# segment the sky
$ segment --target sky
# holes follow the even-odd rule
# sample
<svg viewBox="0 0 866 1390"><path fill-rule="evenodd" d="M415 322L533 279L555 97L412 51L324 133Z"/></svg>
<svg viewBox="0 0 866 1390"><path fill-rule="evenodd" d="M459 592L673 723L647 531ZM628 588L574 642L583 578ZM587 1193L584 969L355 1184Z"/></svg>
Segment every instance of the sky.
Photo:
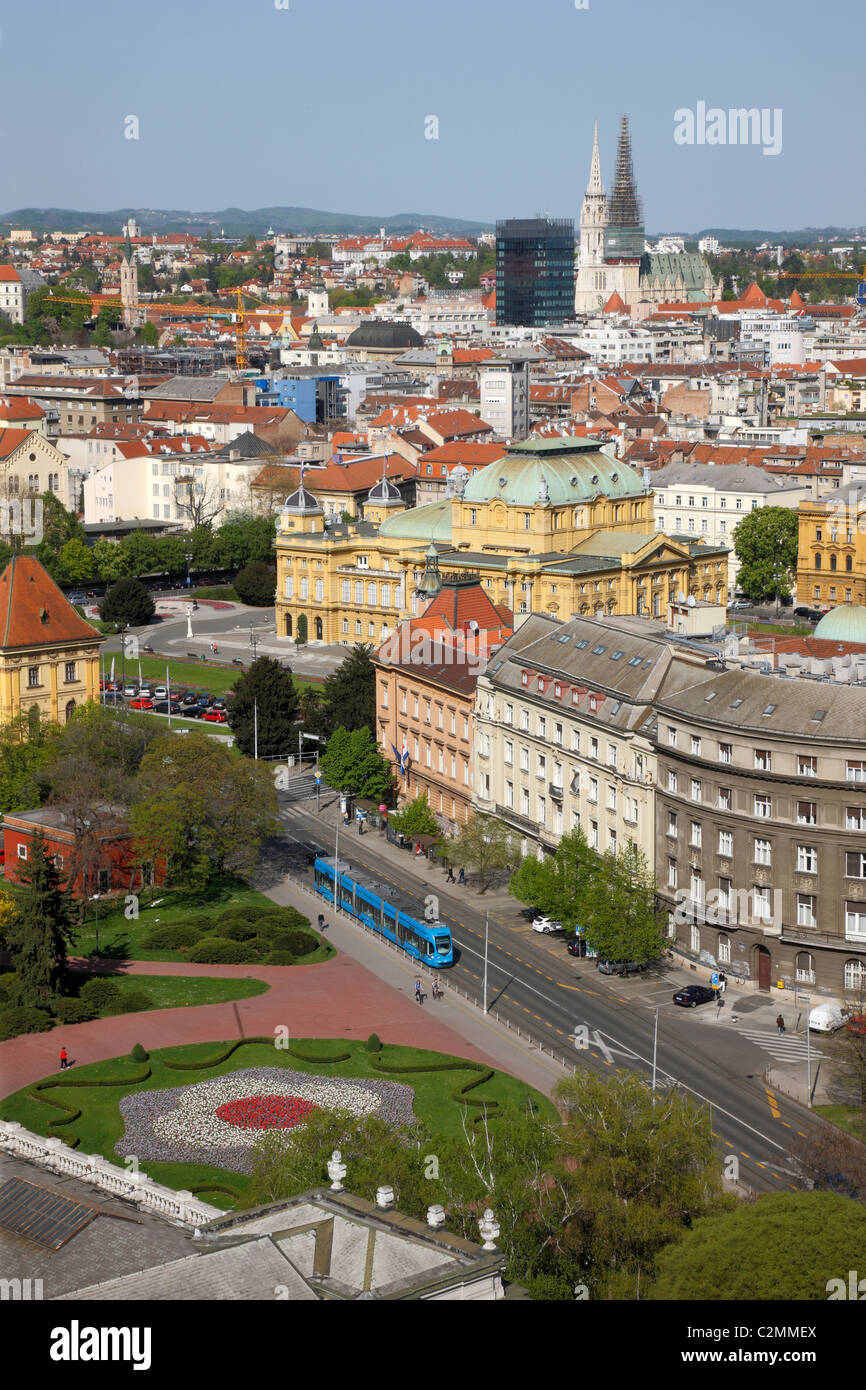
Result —
<svg viewBox="0 0 866 1390"><path fill-rule="evenodd" d="M648 232L692 232L711 226L787 230L809 226L866 225L862 180L853 169L863 113L862 8L852 0L727 0L473 0L243 0L148 0L43 0L0 9L0 213L23 207L214 209L298 206L382 217L413 212L484 221L540 213L576 218L589 173L593 120L599 121L603 179L611 185L619 115L630 115L636 178ZM779 153L766 155L762 144L676 143L701 102L707 108L767 110L766 145L782 143Z"/></svg>

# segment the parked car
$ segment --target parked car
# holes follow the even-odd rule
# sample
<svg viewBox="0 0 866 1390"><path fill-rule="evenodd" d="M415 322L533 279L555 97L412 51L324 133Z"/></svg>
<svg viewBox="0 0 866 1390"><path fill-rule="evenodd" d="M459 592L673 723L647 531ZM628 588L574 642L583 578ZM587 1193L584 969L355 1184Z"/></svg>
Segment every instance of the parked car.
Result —
<svg viewBox="0 0 866 1390"><path fill-rule="evenodd" d="M645 963L636 961L616 961L600 958L597 962L597 967L600 973L607 975L625 975L639 973L645 969Z"/></svg>
<svg viewBox="0 0 866 1390"><path fill-rule="evenodd" d="M793 612L793 616L817 623L824 615L821 611L807 606L799 606L794 608Z"/></svg>
<svg viewBox="0 0 866 1390"><path fill-rule="evenodd" d="M139 686L133 682L128 682L123 686L122 693L125 698L136 698L139 694Z"/></svg>
<svg viewBox="0 0 866 1390"><path fill-rule="evenodd" d="M842 1027L846 1020L846 1016L839 1007L833 1004L821 1004L812 1009L809 1014L808 1025L810 1031L825 1033L831 1033Z"/></svg>
<svg viewBox="0 0 866 1390"><path fill-rule="evenodd" d="M196 702L200 708L204 709L209 708L213 705L214 698L212 695L202 694L197 697Z"/></svg>
<svg viewBox="0 0 866 1390"><path fill-rule="evenodd" d="M580 936L574 935L567 938L566 945L567 951L573 956L580 958L586 957L587 953L587 946L585 940Z"/></svg>
<svg viewBox="0 0 866 1390"><path fill-rule="evenodd" d="M182 717L190 719L197 719L202 717L203 712L203 708L196 703L186 704L181 706L180 711Z"/></svg>
<svg viewBox="0 0 866 1390"><path fill-rule="evenodd" d="M693 1008L699 1005L713 1001L717 995L717 991L710 987L698 985L688 985L673 994L673 1003L686 1007Z"/></svg>
<svg viewBox="0 0 866 1390"><path fill-rule="evenodd" d="M750 609L753 605L748 599L742 598L734 598L727 606L728 611L740 611Z"/></svg>
<svg viewBox="0 0 866 1390"><path fill-rule="evenodd" d="M165 685L157 685L151 688L152 697L155 699L163 700L168 698L168 691Z"/></svg>
<svg viewBox="0 0 866 1390"><path fill-rule="evenodd" d="M227 715L224 710L208 709L203 713L202 718L203 722L227 723Z"/></svg>
<svg viewBox="0 0 866 1390"><path fill-rule="evenodd" d="M129 706L131 709L146 710L152 710L154 707L154 702L147 696L141 696L131 700Z"/></svg>
<svg viewBox="0 0 866 1390"><path fill-rule="evenodd" d="M217 710L225 710L227 707L225 698L221 697L218 697L213 700L212 709Z"/></svg>
<svg viewBox="0 0 866 1390"><path fill-rule="evenodd" d="M182 712L182 706L175 700L169 701L164 699L153 702L154 712L165 714L170 712L172 714L178 714Z"/></svg>
<svg viewBox="0 0 866 1390"><path fill-rule="evenodd" d="M533 930L539 933L546 934L562 931L562 924L546 916L538 916L533 919L532 924Z"/></svg>
<svg viewBox="0 0 866 1390"><path fill-rule="evenodd" d="M84 592L76 591L66 595L68 602L75 605L84 605L87 601L87 596Z"/></svg>

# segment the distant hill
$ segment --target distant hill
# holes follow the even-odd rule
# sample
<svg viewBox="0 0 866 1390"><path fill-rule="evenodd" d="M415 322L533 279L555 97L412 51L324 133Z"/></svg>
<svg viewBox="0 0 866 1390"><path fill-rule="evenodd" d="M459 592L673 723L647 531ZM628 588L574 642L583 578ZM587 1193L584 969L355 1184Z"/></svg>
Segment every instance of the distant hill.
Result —
<svg viewBox="0 0 866 1390"><path fill-rule="evenodd" d="M402 213L390 216L366 216L295 207L269 207L252 210L229 208L212 212L134 208L124 208L101 212L89 212L59 208L22 208L0 215L0 224L49 231L85 230L117 235L123 223L132 215L146 233L188 232L195 235L221 234L233 237L265 234L268 230L305 235L316 233L353 235L375 233L383 226L391 234L409 233L420 227L437 233L452 232L468 236L493 229L490 224L428 214Z"/></svg>
<svg viewBox="0 0 866 1390"><path fill-rule="evenodd" d="M688 235L687 239L691 241L710 236L715 237L723 245L757 245L763 242L786 246L810 245L821 239L828 241L833 237L856 243L866 241L866 227L855 228L833 227L814 228L810 227L792 231L783 231L763 229L738 229L710 227ZM653 233L650 239L656 239L666 233Z"/></svg>

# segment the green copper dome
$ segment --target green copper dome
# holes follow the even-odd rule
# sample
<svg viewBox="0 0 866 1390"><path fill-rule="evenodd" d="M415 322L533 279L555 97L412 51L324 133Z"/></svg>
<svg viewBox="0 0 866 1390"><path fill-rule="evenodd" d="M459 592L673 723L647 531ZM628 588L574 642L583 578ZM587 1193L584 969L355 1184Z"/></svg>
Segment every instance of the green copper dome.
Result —
<svg viewBox="0 0 866 1390"><path fill-rule="evenodd" d="M501 459L474 473L467 483L463 501L485 503L499 497L508 505L530 507L547 501L552 507L584 502L600 495L615 498L643 495L646 490L640 476L628 465L601 451L601 441L589 438L562 437L522 441L507 447Z"/></svg>
<svg viewBox="0 0 866 1390"><path fill-rule="evenodd" d="M452 503L450 499L439 500L416 507L387 518L380 526L379 531L380 536L405 539L450 542L451 536Z"/></svg>
<svg viewBox="0 0 866 1390"><path fill-rule="evenodd" d="M843 604L829 611L818 623L812 635L820 639L866 644L866 607L854 604Z"/></svg>

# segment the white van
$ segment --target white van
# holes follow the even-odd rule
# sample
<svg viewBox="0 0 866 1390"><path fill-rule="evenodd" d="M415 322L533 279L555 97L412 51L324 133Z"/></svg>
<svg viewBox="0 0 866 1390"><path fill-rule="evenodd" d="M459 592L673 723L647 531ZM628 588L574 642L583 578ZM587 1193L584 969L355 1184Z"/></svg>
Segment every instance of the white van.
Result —
<svg viewBox="0 0 866 1390"><path fill-rule="evenodd" d="M823 1033L830 1033L841 1027L845 1021L845 1016L840 1008L836 1005L827 1003L819 1005L810 1011L808 1025L811 1031Z"/></svg>

